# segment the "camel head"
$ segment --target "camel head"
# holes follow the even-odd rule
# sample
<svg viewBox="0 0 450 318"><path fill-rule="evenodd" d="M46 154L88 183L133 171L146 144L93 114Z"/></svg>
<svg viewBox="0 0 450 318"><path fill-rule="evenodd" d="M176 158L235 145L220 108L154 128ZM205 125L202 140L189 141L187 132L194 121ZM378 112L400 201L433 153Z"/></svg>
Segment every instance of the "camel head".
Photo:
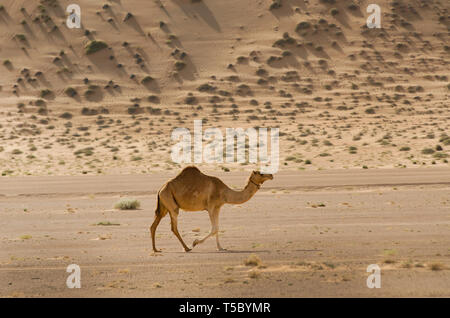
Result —
<svg viewBox="0 0 450 318"><path fill-rule="evenodd" d="M250 177L250 181L251 181L259 186L263 184L265 181L274 179L272 174L264 174L259 171L253 171Z"/></svg>

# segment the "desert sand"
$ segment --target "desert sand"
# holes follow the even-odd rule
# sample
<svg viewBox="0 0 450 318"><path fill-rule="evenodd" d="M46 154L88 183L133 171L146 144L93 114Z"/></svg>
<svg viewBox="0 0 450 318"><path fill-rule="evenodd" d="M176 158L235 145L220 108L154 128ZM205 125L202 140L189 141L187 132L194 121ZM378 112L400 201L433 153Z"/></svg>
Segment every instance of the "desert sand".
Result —
<svg viewBox="0 0 450 318"><path fill-rule="evenodd" d="M401 169L369 171L317 171L294 174L282 173L268 183L248 202L242 205L225 205L221 212L221 243L229 251L217 252L214 239L209 240L186 254L170 229L169 217L164 218L157 231L157 242L163 253L152 253L149 227L153 220L157 191L167 175L84 177L15 177L0 186L1 229L0 270L0 295L4 297L319 297L450 297L449 252L450 240L449 231L450 183L445 169L429 169ZM179 231L188 245L209 232L210 226L207 212L180 212ZM81 289L69 289L66 285L66 266L77 263L81 269ZM368 289L366 267L375 263L381 268L381 289ZM139 199L141 209L122 211L111 208L123 194ZM221 177L229 185L242 187L246 180L237 173L222 173ZM245 263L255 258L253 265Z"/></svg>
<svg viewBox="0 0 450 318"><path fill-rule="evenodd" d="M97 297L120 296L265 296L269 297L326 296L450 296L449 277L450 90L449 1L437 0L380 0L381 28L368 29L366 7L374 1L356 0L197 0L104 0L3 0L0 4L0 296L93 296ZM213 238L186 255L171 232L168 218L158 227L158 244L164 253L152 255L148 227L153 219L157 189L185 166L171 160L171 132L176 128L193 129L194 120L202 120L204 127L280 128L280 171L246 205L225 207L221 214L222 243L231 252L215 253ZM200 164L196 166L212 175L220 176L230 187L241 188L256 165L231 163ZM189 243L210 231L206 213L182 213L179 222L183 237ZM81 265L83 289L67 289L65 267L73 263ZM382 270L382 289L367 289L365 281L369 264L379 264ZM66 27L66 7L74 2L81 8L81 28ZM141 202L141 208L133 211L116 211L113 204L123 197L133 197ZM243 264L249 256L259 258L255 267Z"/></svg>

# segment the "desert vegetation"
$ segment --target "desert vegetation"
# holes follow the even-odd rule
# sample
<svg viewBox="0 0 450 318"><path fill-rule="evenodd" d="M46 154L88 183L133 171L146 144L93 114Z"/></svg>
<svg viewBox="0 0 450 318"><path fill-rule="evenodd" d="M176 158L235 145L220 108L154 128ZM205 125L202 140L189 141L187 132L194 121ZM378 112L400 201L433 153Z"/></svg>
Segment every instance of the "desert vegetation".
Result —
<svg viewBox="0 0 450 318"><path fill-rule="evenodd" d="M59 25L54 9L60 4L47 2L16 8L4 3L0 14L17 22L4 42L5 48L0 54L5 74L0 95L7 102L3 108L3 118L0 122L4 147L21 140L26 144L30 133L37 148L35 158L49 158L44 161L22 157L10 162L8 150L0 153L1 165L17 174L95 174L113 172L172 170L179 167L168 159L171 130L203 118L205 127L280 127L282 170L317 169L448 166L449 140L445 134L449 131L447 102L449 91L448 74L448 38L444 4L436 4L436 9L424 8L417 4L386 3L382 29L365 28L364 9L356 2L323 1L315 0L301 8L285 1L275 1L260 9L258 22L266 33L258 31L250 43L248 22L244 20L235 28L208 18L202 24L189 20L169 21L155 11L152 19L142 19L139 12L112 2L100 4L82 3L83 7L96 13L96 19L85 22L78 38L71 35L75 31ZM420 9L425 22L434 32L410 29L415 20L407 21L403 14L416 15ZM81 166L68 164L74 158L61 155L89 147L96 149L92 154L74 156ZM210 10L211 15L226 13L231 9L215 3ZM197 39L182 27L186 22L199 33ZM228 171L246 169L245 165L223 164ZM179 15L172 3L159 8ZM189 3L193 10L201 9L204 3ZM45 148L51 143L61 148L55 156L53 148ZM43 44L47 55L36 49ZM112 156L110 150L113 144L118 150ZM413 53L412 47L419 48L423 53ZM46 167L53 165L59 167L55 171ZM287 24L289 15L295 19ZM229 40L222 41L224 33Z"/></svg>

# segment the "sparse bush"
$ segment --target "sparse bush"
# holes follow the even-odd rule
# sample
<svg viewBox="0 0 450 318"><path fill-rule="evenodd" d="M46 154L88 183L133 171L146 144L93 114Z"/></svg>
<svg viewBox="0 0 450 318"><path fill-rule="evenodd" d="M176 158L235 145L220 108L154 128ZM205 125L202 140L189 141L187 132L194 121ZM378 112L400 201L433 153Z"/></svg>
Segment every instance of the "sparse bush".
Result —
<svg viewBox="0 0 450 318"><path fill-rule="evenodd" d="M108 47L108 45L104 42L103 41L93 40L94 41L90 41L85 47L85 51L86 55L89 55L97 52Z"/></svg>
<svg viewBox="0 0 450 318"><path fill-rule="evenodd" d="M269 8L269 10L272 10L277 9L282 7L282 5L281 0L272 0L272 2Z"/></svg>
<svg viewBox="0 0 450 318"><path fill-rule="evenodd" d="M433 154L433 158L438 159L443 159L448 157L448 154L443 152L437 152Z"/></svg>
<svg viewBox="0 0 450 318"><path fill-rule="evenodd" d="M359 6L353 3L351 5L350 3L347 7L349 10L354 11L358 10L359 8Z"/></svg>
<svg viewBox="0 0 450 318"><path fill-rule="evenodd" d="M151 76L148 76L144 77L141 81L141 83L145 85L146 84L148 84L154 80Z"/></svg>
<svg viewBox="0 0 450 318"><path fill-rule="evenodd" d="M77 156L82 155L82 154L86 156L90 156L94 154L93 153L94 148L92 147L88 147L86 148L80 149L74 152L75 155Z"/></svg>
<svg viewBox="0 0 450 318"><path fill-rule="evenodd" d="M187 96L184 101L186 103L184 104L193 105L198 103L198 102L196 97L194 96Z"/></svg>
<svg viewBox="0 0 450 318"><path fill-rule="evenodd" d="M93 116L98 115L99 111L96 109L89 108L87 107L83 107L81 111L81 114L85 116Z"/></svg>
<svg viewBox="0 0 450 318"><path fill-rule="evenodd" d="M148 97L148 101L152 103L159 103L160 101L159 97L155 95L152 95Z"/></svg>
<svg viewBox="0 0 450 318"><path fill-rule="evenodd" d="M142 113L144 111L141 107L137 106L132 106L127 109L128 114L133 115Z"/></svg>
<svg viewBox="0 0 450 318"><path fill-rule="evenodd" d="M69 87L64 90L66 91L64 91L67 96L72 97L76 96L77 95L77 91L73 88L71 87Z"/></svg>
<svg viewBox="0 0 450 318"><path fill-rule="evenodd" d="M15 39L20 40L18 41L25 42L27 40L25 35L23 34L16 34L15 37Z"/></svg>
<svg viewBox="0 0 450 318"><path fill-rule="evenodd" d="M260 272L256 270L253 270L249 272L249 277L253 279L257 279L257 278L261 277L261 273Z"/></svg>
<svg viewBox="0 0 450 318"><path fill-rule="evenodd" d="M198 91L203 92L212 92L216 90L216 87L213 86L207 83L203 84L198 87Z"/></svg>
<svg viewBox="0 0 450 318"><path fill-rule="evenodd" d="M59 118L67 119L71 119L73 117L71 113L67 112L65 112L59 116L61 117Z"/></svg>
<svg viewBox="0 0 450 318"><path fill-rule="evenodd" d="M186 67L186 63L185 63L181 61L176 61L174 65L176 70L179 71L180 71Z"/></svg>
<svg viewBox="0 0 450 318"><path fill-rule="evenodd" d="M439 271L444 269L444 265L441 263L431 263L433 264L429 264L429 268L434 271Z"/></svg>
<svg viewBox="0 0 450 318"><path fill-rule="evenodd" d="M296 27L296 31L299 32L299 31L308 29L312 26L311 25L309 22L303 21L305 22L300 22Z"/></svg>
<svg viewBox="0 0 450 318"><path fill-rule="evenodd" d="M140 203L138 200L129 198L123 198L119 200L114 206L115 209L124 210L134 210L139 208L140 207Z"/></svg>
<svg viewBox="0 0 450 318"><path fill-rule="evenodd" d="M131 13L127 13L123 21L125 22L133 18L133 14Z"/></svg>
<svg viewBox="0 0 450 318"><path fill-rule="evenodd" d="M425 148L422 150L422 154L427 154L425 155L432 154L436 151L434 149L430 148Z"/></svg>
<svg viewBox="0 0 450 318"><path fill-rule="evenodd" d="M261 260L260 259L257 255L253 254L251 254L244 262L245 265L248 266L259 266L261 264Z"/></svg>
<svg viewBox="0 0 450 318"><path fill-rule="evenodd" d="M51 90L48 89L44 89L40 91L40 97L43 98L47 98L51 96L53 94Z"/></svg>
<svg viewBox="0 0 450 318"><path fill-rule="evenodd" d="M120 226L120 224L118 223L113 223L109 221L101 221L103 222L99 222L95 225L100 226Z"/></svg>
<svg viewBox="0 0 450 318"><path fill-rule="evenodd" d="M24 153L22 151L18 149L14 149L12 152L13 155L18 155Z"/></svg>

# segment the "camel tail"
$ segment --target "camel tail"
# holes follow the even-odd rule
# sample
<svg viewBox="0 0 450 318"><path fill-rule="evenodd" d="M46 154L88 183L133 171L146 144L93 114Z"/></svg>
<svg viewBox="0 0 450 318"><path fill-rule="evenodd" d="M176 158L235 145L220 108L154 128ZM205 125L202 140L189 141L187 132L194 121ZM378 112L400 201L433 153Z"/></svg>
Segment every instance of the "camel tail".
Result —
<svg viewBox="0 0 450 318"><path fill-rule="evenodd" d="M155 211L155 215L158 216L160 216L161 212L160 199L159 193L158 191L157 198L157 206Z"/></svg>

